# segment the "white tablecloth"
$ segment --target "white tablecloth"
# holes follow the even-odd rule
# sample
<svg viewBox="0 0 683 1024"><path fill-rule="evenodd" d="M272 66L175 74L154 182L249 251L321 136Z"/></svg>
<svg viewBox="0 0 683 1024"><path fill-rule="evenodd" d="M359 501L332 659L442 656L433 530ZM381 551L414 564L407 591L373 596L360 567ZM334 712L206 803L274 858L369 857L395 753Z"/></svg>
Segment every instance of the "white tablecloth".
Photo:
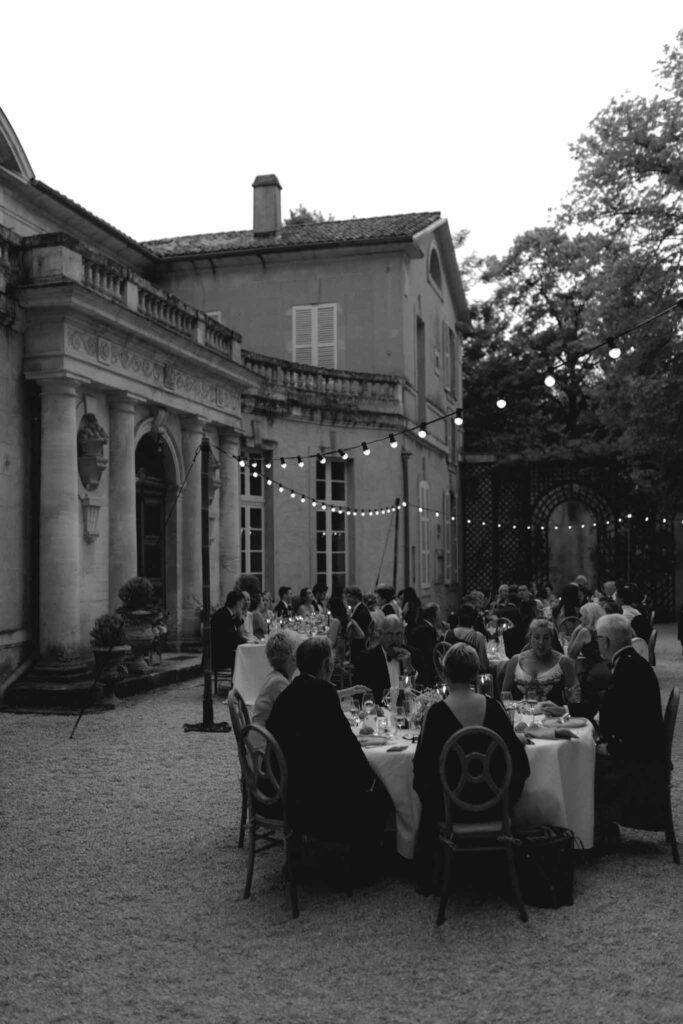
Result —
<svg viewBox="0 0 683 1024"><path fill-rule="evenodd" d="M248 705L253 705L271 669L265 654L265 643L246 643L237 646L233 674L233 685L240 693Z"/></svg>
<svg viewBox="0 0 683 1024"><path fill-rule="evenodd" d="M535 739L533 745L526 748L531 772L513 815L514 825L547 824L571 828L587 849L593 847L595 745L592 725L573 730L579 738L574 740L549 740ZM364 752L371 766L386 788L396 808L397 852L408 860L413 858L422 805L413 787L413 758L416 745L399 737L387 746L408 744L405 751L391 752L384 746L363 747Z"/></svg>

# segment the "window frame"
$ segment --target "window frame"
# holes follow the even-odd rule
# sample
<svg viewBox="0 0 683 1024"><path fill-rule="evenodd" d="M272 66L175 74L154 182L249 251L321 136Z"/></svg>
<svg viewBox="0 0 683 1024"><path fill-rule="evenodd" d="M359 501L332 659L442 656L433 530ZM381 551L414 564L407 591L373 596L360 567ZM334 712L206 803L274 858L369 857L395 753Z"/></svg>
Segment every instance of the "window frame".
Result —
<svg viewBox="0 0 683 1024"><path fill-rule="evenodd" d="M292 306L292 328L291 351L293 361L323 369L339 369L339 303L333 302ZM321 343L332 355L331 361L325 358L321 364L320 358L321 350L320 334L321 330L320 317L331 310L331 330L334 340ZM309 346L299 341L299 326L305 319L306 314L310 314L310 340L311 358L309 362L301 356L301 349Z"/></svg>

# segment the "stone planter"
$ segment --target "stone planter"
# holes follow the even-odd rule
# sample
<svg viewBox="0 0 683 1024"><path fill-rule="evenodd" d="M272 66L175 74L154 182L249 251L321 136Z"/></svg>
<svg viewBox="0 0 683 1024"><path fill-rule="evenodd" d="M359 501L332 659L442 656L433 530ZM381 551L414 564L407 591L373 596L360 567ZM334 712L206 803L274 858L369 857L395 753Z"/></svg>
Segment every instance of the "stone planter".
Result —
<svg viewBox="0 0 683 1024"><path fill-rule="evenodd" d="M79 441L78 468L80 479L86 491L95 490L99 484L102 474L108 463L108 459L103 454L105 441L101 439L88 439Z"/></svg>
<svg viewBox="0 0 683 1024"><path fill-rule="evenodd" d="M125 627L126 639L132 650L132 656L127 666L129 676L135 676L145 674L150 671L150 666L145 659L148 655L154 640L153 619L153 614L145 610L123 612Z"/></svg>
<svg viewBox="0 0 683 1024"><path fill-rule="evenodd" d="M108 690L113 691L114 684L127 675L127 671L123 663L125 657L131 650L128 644L111 647L93 647L93 652L95 664L95 674L98 680L102 684L105 694Z"/></svg>

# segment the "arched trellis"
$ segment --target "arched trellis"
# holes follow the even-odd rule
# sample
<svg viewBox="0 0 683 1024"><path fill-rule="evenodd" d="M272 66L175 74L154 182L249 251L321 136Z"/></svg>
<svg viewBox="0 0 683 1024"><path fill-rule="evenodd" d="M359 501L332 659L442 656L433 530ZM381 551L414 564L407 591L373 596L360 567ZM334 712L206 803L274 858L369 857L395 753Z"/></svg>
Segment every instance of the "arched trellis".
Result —
<svg viewBox="0 0 683 1024"><path fill-rule="evenodd" d="M594 490L576 481L566 480L551 487L535 500L531 508L532 543L531 551L534 579L546 578L549 560L550 532L548 528L552 512L562 504L573 501L584 505L592 511L591 525L595 525L597 538L598 572L601 578L606 571L611 573L614 560L616 529L616 521L613 510L605 497Z"/></svg>

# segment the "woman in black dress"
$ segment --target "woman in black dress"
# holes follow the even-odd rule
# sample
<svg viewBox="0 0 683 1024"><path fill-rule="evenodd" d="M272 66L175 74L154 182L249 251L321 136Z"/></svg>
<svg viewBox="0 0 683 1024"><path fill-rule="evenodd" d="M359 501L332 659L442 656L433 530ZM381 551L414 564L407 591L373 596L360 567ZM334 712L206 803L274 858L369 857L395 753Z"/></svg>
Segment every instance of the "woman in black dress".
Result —
<svg viewBox="0 0 683 1024"><path fill-rule="evenodd" d="M433 888L434 864L438 841L438 822L443 820L443 793L439 773L439 758L444 745L453 733L470 726L483 726L497 733L508 747L512 763L512 775L509 792L510 809L518 801L525 781L529 774L529 764L525 748L516 735L505 711L496 700L474 691L473 685L480 670L479 658L475 650L466 643L456 643L447 651L443 661L445 680L449 692L445 699L431 706L425 718L414 758L414 787L422 801L422 813L416 855L416 866L419 891L431 892ZM489 812L492 819L496 818L498 809L494 808Z"/></svg>

